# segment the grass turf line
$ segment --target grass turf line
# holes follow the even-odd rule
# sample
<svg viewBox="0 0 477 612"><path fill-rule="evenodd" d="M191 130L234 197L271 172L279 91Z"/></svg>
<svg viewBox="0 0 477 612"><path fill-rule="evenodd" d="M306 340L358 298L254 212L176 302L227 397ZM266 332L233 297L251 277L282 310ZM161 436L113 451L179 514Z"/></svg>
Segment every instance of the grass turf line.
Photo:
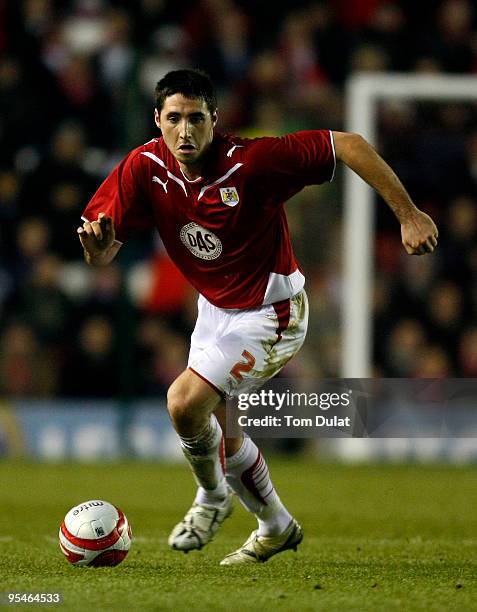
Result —
<svg viewBox="0 0 477 612"><path fill-rule="evenodd" d="M477 502L476 469L471 467L427 466L350 466L317 464L310 460L276 459L269 463L277 490L305 529L305 539L297 553L287 552L258 567L222 568L218 564L223 556L238 547L255 527L253 519L236 503L235 512L223 526L216 540L203 551L184 554L167 549L167 534L189 507L195 489L187 467L136 463L110 464L37 464L0 461L0 591L62 592L63 600L60 610L168 610L179 611L260 610L273 607L274 611L341 610L371 611L384 610L468 611L477 609ZM130 520L136 540L126 560L116 568L76 568L69 565L59 551L56 539L59 525L66 511L78 502L101 497L121 507ZM16 605L13 609L33 609Z"/></svg>

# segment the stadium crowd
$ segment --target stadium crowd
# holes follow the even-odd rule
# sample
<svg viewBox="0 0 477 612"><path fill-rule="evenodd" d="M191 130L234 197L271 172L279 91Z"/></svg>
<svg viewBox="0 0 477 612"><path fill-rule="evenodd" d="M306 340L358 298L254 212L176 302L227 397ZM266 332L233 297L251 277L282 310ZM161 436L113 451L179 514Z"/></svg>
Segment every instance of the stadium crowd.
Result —
<svg viewBox="0 0 477 612"><path fill-rule="evenodd" d="M81 213L99 183L127 151L157 134L153 121L153 91L156 81L169 70L187 66L206 69L219 87L219 128L246 136L277 135L298 129L319 128L343 129L345 79L353 72L477 73L477 11L471 0L337 0L290 3L289 8L253 0L140 0L136 2L97 0L24 0L17 2L0 1L0 393L5 397L151 396L162 393L186 364L189 334L195 318L195 294L168 259L157 235L138 235L124 246L117 264L95 270L84 265L76 231ZM440 227L440 245L433 257L407 257L400 244L399 226L384 205L378 210L374 307L374 375L408 377L477 376L477 105L392 103L381 105L378 149L395 169L420 207L431 213ZM309 338L300 354L288 365L288 375L339 376L341 279L341 173L332 184L304 190L287 206L296 252L306 274L311 313Z"/></svg>

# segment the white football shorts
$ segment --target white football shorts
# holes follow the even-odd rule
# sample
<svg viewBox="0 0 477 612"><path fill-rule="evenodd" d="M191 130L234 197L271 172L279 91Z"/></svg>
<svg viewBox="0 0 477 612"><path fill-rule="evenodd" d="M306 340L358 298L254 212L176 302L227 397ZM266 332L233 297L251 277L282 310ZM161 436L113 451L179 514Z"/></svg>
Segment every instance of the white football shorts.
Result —
<svg viewBox="0 0 477 612"><path fill-rule="evenodd" d="M306 294L304 289L290 299L253 309L238 310L222 309L213 305L200 295L198 302L198 317L191 339L188 367L224 396L232 397L242 393L249 393L257 389L279 372L283 367L300 349L305 339L308 321L308 302Z"/></svg>

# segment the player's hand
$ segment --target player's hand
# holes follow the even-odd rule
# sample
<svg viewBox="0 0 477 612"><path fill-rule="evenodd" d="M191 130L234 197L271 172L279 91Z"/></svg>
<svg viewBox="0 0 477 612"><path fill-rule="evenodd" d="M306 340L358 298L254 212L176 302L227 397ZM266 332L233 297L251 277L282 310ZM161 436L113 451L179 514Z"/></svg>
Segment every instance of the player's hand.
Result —
<svg viewBox="0 0 477 612"><path fill-rule="evenodd" d="M438 232L437 228L432 219L425 213L418 210L412 217L401 224L401 229L402 243L407 253L411 255L423 255L427 253L432 253L437 246Z"/></svg>
<svg viewBox="0 0 477 612"><path fill-rule="evenodd" d="M97 220L92 222L86 221L77 230L78 235L85 254L86 261L94 265L103 265L109 263L118 250L114 248L115 242L115 231L112 218L101 212L98 216Z"/></svg>

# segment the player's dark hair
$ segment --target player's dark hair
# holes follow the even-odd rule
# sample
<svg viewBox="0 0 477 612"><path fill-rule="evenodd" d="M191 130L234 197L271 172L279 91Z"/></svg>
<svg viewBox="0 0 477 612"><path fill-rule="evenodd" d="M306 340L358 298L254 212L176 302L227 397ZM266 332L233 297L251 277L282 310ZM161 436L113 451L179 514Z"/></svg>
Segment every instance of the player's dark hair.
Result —
<svg viewBox="0 0 477 612"><path fill-rule="evenodd" d="M211 114L215 113L217 109L217 98L215 88L208 74L198 69L184 69L168 72L157 84L155 90L156 107L159 113L161 112L164 102L167 97L178 93L190 99L203 99L206 103L207 107Z"/></svg>

